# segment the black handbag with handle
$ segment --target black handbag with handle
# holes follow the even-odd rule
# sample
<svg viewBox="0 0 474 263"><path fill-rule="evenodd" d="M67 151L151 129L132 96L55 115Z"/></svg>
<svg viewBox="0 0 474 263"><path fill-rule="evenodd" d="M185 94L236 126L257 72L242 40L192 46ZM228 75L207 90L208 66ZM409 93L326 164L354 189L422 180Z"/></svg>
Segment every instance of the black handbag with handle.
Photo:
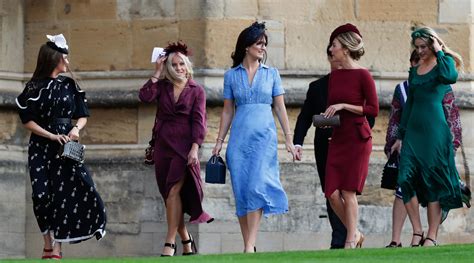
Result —
<svg viewBox="0 0 474 263"><path fill-rule="evenodd" d="M85 150L85 146L76 141L69 141L60 147L59 154L62 158L66 158L79 162L83 162L84 160Z"/></svg>
<svg viewBox="0 0 474 263"><path fill-rule="evenodd" d="M390 156L387 162L384 167L381 182L381 186L382 188L394 190L397 186L398 173L399 163L399 155L397 151L394 151Z"/></svg>
<svg viewBox="0 0 474 263"><path fill-rule="evenodd" d="M216 155L213 155L209 160L206 165L205 181L206 183L219 184L225 184L226 174L226 166L223 160L220 156Z"/></svg>

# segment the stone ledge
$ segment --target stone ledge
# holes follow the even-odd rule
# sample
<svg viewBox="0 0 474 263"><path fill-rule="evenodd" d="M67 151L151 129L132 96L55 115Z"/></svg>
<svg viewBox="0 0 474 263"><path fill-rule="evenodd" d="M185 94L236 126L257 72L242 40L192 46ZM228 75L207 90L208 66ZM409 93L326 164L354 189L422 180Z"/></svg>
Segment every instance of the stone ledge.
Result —
<svg viewBox="0 0 474 263"><path fill-rule="evenodd" d="M86 72L77 72L80 84L86 92L91 107L135 107L140 103L138 97L138 90L147 80L152 72L147 70L135 70L131 71L116 71L106 72L102 71ZM299 70L280 70L284 87L286 91L285 101L288 106L295 107L301 106L305 99L308 83L326 74L328 72ZM207 95L207 106L222 106L222 85L224 69L195 69L195 79L205 87ZM0 108L16 108L15 99L18 95L23 84L32 74L10 73L0 72ZM390 107L394 86L406 78L408 74L401 72L371 72L374 77L378 91L380 106L386 108ZM470 109L474 108L474 96L472 92L474 85L474 74L466 74L461 77L455 88L458 105L462 108Z"/></svg>

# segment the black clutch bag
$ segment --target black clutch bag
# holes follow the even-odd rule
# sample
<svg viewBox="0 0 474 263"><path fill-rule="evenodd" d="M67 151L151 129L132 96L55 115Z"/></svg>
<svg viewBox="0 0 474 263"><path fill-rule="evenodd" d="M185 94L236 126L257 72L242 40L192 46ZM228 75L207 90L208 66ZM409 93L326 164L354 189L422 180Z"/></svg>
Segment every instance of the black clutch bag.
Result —
<svg viewBox="0 0 474 263"><path fill-rule="evenodd" d="M381 187L387 189L395 190L397 186L398 173L399 161L399 155L397 151L394 151L390 156L390 157L384 167L381 182Z"/></svg>
<svg viewBox="0 0 474 263"><path fill-rule="evenodd" d="M83 162L84 160L85 150L85 146L76 141L69 141L60 147L59 154L62 158L66 158L79 162Z"/></svg>
<svg viewBox="0 0 474 263"><path fill-rule="evenodd" d="M205 181L206 183L219 184L225 184L226 172L226 166L223 160L220 156L214 155L209 159L209 160L206 165Z"/></svg>
<svg viewBox="0 0 474 263"><path fill-rule="evenodd" d="M339 126L340 124L340 116L338 115L334 115L331 117L327 118L323 115L319 114L315 115L314 115L312 119L313 121L313 125L316 127L336 126Z"/></svg>

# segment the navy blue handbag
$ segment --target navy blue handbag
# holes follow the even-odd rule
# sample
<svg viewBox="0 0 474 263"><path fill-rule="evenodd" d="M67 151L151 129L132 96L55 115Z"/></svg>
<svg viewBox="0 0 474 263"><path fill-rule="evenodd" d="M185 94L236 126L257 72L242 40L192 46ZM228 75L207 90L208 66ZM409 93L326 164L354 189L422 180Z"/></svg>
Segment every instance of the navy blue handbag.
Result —
<svg viewBox="0 0 474 263"><path fill-rule="evenodd" d="M219 184L225 184L226 170L226 166L223 160L220 156L216 155L213 155L209 160L206 165L206 169L205 180L206 183Z"/></svg>

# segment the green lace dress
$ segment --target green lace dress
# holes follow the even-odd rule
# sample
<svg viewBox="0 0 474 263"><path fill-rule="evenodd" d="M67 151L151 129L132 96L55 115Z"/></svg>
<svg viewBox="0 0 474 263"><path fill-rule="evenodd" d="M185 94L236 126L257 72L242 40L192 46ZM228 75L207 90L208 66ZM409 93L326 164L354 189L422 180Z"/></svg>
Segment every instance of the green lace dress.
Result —
<svg viewBox="0 0 474 263"><path fill-rule="evenodd" d="M410 90L402 116L399 132L399 137L402 141L402 145L398 183L402 190L404 203L416 196L423 207L430 203L439 201L442 209L446 211L450 209L462 207L460 184L458 175L455 165L452 137L443 111L442 102L444 95L451 89L449 84L455 83L458 76L453 58L440 50L437 54L437 65L429 72L423 75L417 75L417 67L412 67L409 74Z"/></svg>

